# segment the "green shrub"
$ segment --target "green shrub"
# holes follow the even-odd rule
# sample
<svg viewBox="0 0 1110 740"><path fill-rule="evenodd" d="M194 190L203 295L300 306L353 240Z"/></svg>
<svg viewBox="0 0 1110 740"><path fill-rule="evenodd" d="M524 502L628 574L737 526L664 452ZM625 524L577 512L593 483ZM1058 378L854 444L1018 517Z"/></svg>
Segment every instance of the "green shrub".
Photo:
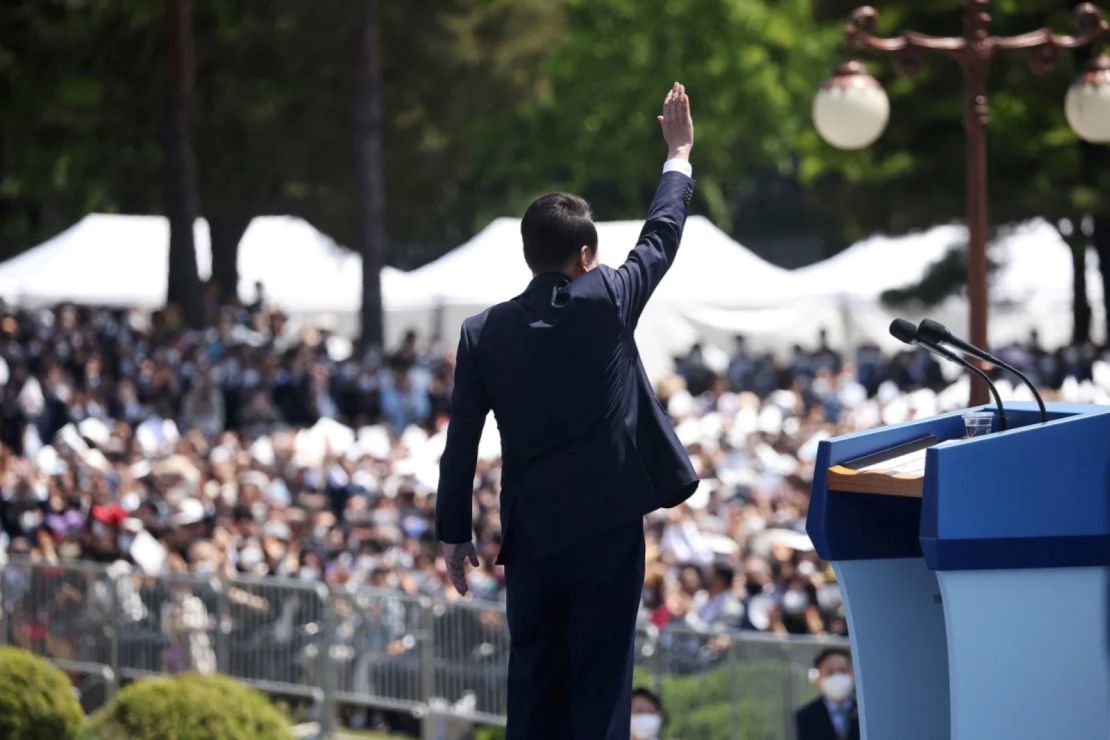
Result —
<svg viewBox="0 0 1110 740"><path fill-rule="evenodd" d="M655 673L639 665L634 674L634 685L659 688L667 720L662 733L663 738L710 740L760 740L782 736L784 725L790 721L794 707L786 708L782 703L782 692L791 678L783 665L775 660L749 659L731 669L727 666L689 675L663 675L660 687ZM812 690L796 684L794 702L796 706L812 697Z"/></svg>
<svg viewBox="0 0 1110 740"><path fill-rule="evenodd" d="M202 676L195 673L145 679L127 686L106 706L94 715L82 736L83 740L114 740L121 737L130 740L288 740L291 736L286 721L262 694L225 676Z"/></svg>
<svg viewBox="0 0 1110 740"><path fill-rule="evenodd" d="M6 647L0 649L0 737L9 740L67 740L76 736L84 720L84 716L66 675L47 661L21 649Z"/></svg>

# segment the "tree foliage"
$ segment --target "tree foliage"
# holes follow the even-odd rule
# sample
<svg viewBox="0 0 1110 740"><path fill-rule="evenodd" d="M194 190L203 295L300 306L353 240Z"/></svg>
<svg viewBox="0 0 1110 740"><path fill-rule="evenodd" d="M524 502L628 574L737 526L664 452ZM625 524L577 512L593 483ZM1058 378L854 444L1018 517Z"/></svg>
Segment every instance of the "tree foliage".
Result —
<svg viewBox="0 0 1110 740"><path fill-rule="evenodd" d="M411 0L382 4L386 203L389 232L388 262L409 269L462 242L494 216L518 213L536 194L562 188L585 194L600 218L633 218L641 214L663 152L653 116L670 81L681 78L691 92L698 128L694 162L700 191L694 206L745 243L779 258L793 242L821 243L826 253L874 231L900 232L963 217L964 148L960 70L949 60L926 58L916 76L897 76L888 60L863 58L890 92L893 113L885 136L864 152L839 152L818 139L809 119L813 94L842 55L842 27L855 2L843 0ZM200 212L212 222L218 272L226 268L240 234L254 214L290 213L304 217L344 244L355 245L358 220L352 106L359 4L333 0L216 0L195 4L194 29L197 73L191 119L198 166ZM0 256L30 245L94 210L162 213L160 132L166 74L160 5L133 0L15 0L0 4L0 88L12 104L0 108ZM1057 72L1038 78L1020 55L1000 54L992 67L989 142L991 223L1039 215L1055 220L1105 212L1106 172L1101 150L1081 147L1063 119L1062 97L1083 56L1064 52ZM878 2L880 30L959 34L964 0L939 0L930 3ZM1060 32L1074 30L1069 3L1000 0L992 5L996 33L1017 33L1048 23Z"/></svg>
<svg viewBox="0 0 1110 740"><path fill-rule="evenodd" d="M882 138L864 152L837 152L821 142L803 149L802 176L819 200L828 204L856 237L878 230L900 232L964 217L965 145L963 127L963 82L959 65L941 56L925 54L918 73L900 77L888 58L871 57L860 51L858 56L883 83L891 99L891 120ZM988 128L990 220L995 224L1038 216L1054 221L1103 206L1100 189L1084 179L1084 156L1092 156L1067 125L1062 108L1066 89L1088 54L1062 52L1057 70L1041 77L1030 70L1025 53L1001 52L993 60L990 78L991 119ZM928 3L875 3L880 17L879 33L890 35L909 29L936 35L962 35L964 0L938 0ZM1003 0L992 4L992 33L1011 36L1047 25L1062 33L1076 31L1069 5L1047 0ZM822 4L820 20L845 19L855 3L835 0Z"/></svg>

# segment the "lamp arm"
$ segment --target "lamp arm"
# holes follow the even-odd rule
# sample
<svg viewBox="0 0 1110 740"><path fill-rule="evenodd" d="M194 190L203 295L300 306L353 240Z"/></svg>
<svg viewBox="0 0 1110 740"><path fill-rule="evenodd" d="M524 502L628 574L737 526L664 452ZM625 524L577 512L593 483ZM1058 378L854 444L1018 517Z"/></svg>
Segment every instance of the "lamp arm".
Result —
<svg viewBox="0 0 1110 740"><path fill-rule="evenodd" d="M996 37L986 36L978 42L988 55L995 50L1029 52L1029 64L1036 73L1042 74L1055 68L1061 50L1076 49L1097 43L1110 35L1110 25L1098 7L1090 3L1084 3L1076 7L1075 16L1078 33L1074 35L1056 34L1048 27L1009 37ZM966 37L941 37L910 31L891 37L881 37L874 32L878 21L878 11L872 6L862 6L851 13L844 35L851 45L870 52L893 54L906 58L905 65L911 71L916 67L917 53L923 51L938 52L960 60L969 50ZM987 20L984 15L974 15L972 21L985 31Z"/></svg>
<svg viewBox="0 0 1110 740"><path fill-rule="evenodd" d="M901 53L917 50L942 52L955 56L959 55L965 47L965 40L960 37L940 37L909 31L893 37L882 37L874 33L878 18L878 11L870 6L864 6L854 10L851 14L845 32L846 37L850 43L861 49L881 53Z"/></svg>
<svg viewBox="0 0 1110 740"><path fill-rule="evenodd" d="M1008 37L998 37L991 39L993 48L1004 51L1026 51L1029 55L1029 66L1035 74L1042 75L1054 70L1058 63L1061 51L1080 48L1097 43L1106 37L1110 29L1110 24L1103 17L1100 9L1089 3L1083 3L1076 8L1076 25L1080 32L1075 35L1057 35L1048 28L1043 28L1020 35Z"/></svg>

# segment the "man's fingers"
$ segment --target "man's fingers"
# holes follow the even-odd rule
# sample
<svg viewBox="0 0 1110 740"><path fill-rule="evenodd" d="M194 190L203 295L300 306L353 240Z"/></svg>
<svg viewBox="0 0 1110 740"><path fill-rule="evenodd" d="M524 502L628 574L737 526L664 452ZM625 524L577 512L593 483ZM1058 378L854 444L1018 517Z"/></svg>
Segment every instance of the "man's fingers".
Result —
<svg viewBox="0 0 1110 740"><path fill-rule="evenodd" d="M453 550L446 560L447 575L455 589L460 595L465 596L469 591L466 576L466 564L468 560L476 567L480 565L475 548L471 544Z"/></svg>
<svg viewBox="0 0 1110 740"><path fill-rule="evenodd" d="M449 576L451 581L457 592L461 595L465 595L468 589L465 574L461 567L449 569Z"/></svg>

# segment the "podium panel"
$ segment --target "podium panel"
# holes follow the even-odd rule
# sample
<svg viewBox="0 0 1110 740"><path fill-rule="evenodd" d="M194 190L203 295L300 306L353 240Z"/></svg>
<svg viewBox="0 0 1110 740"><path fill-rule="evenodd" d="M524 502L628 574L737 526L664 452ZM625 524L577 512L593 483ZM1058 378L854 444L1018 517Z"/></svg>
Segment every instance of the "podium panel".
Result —
<svg viewBox="0 0 1110 740"><path fill-rule="evenodd" d="M947 627L950 668L953 738L980 738L1103 740L1110 738L1110 660L1108 596L1110 569L1104 567L1022 570L956 571L938 573Z"/></svg>
<svg viewBox="0 0 1110 740"><path fill-rule="evenodd" d="M865 740L909 739L1106 740L1110 737L1110 407L1049 403L1049 420L1044 424L1034 403L1008 404L1009 430L964 440L960 412L820 442L806 527L819 555L832 563L840 581L855 659L862 734ZM908 464L904 454L884 473L887 452L914 450Z"/></svg>
<svg viewBox="0 0 1110 740"><path fill-rule="evenodd" d="M897 738L901 740L943 740L949 737L949 670L946 645L945 615L939 602L937 576L927 568L922 557L840 561L834 566L842 591L849 624L862 738Z"/></svg>

